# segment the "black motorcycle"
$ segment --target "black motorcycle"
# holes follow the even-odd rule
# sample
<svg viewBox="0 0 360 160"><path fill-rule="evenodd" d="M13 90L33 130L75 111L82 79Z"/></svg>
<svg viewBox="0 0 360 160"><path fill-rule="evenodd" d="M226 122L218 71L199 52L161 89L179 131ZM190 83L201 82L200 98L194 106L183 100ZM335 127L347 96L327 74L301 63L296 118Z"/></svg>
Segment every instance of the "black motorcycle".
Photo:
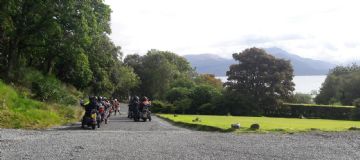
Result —
<svg viewBox="0 0 360 160"><path fill-rule="evenodd" d="M98 128L100 127L100 123L98 123L97 118L97 113L95 109L93 110L92 110L90 115L89 116L85 116L83 117L81 127L84 128L85 126L85 125L92 128L93 129L95 129L97 124Z"/></svg>

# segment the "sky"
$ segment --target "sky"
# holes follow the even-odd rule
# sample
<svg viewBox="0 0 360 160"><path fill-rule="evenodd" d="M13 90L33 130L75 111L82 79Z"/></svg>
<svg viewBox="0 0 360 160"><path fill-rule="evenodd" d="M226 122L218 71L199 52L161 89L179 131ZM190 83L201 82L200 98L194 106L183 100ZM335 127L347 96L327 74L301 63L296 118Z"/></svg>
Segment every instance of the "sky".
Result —
<svg viewBox="0 0 360 160"><path fill-rule="evenodd" d="M209 53L230 58L233 53L238 53L249 47L258 47L262 48L273 47L279 47L291 53L310 58L330 61L336 63L343 63L349 61L360 60L360 1L352 0L150 0L104 0L112 8L111 23L112 32L110 36L114 43L122 47L122 51L125 55L137 53L142 55L151 49L171 51L180 55Z"/></svg>

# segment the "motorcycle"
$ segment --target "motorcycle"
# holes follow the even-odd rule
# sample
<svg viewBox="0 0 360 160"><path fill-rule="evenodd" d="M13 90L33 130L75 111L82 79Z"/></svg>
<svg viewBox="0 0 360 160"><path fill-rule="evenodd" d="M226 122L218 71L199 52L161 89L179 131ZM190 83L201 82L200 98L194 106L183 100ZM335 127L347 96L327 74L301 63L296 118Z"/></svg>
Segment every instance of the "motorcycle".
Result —
<svg viewBox="0 0 360 160"><path fill-rule="evenodd" d="M98 128L100 127L100 123L97 122L97 114L96 110L92 110L90 116L84 116L83 120L82 121L81 127L84 128L85 126L85 125L92 128L93 129L95 129L97 124Z"/></svg>
<svg viewBox="0 0 360 160"><path fill-rule="evenodd" d="M128 117L129 119L133 119L134 117L134 111L132 110L134 110L132 106L130 105L128 105Z"/></svg>
<svg viewBox="0 0 360 160"><path fill-rule="evenodd" d="M140 117L144 122L148 119L150 122L151 120L151 111L150 111L148 106L145 106L141 112L140 113Z"/></svg>

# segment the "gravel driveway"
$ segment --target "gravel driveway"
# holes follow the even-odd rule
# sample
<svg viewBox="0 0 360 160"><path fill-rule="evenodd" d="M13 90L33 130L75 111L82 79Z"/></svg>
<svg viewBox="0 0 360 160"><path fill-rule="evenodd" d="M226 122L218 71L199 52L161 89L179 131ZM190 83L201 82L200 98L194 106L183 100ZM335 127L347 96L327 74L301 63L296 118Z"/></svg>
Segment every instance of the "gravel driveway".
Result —
<svg viewBox="0 0 360 160"><path fill-rule="evenodd" d="M243 134L206 132L194 131L176 127L164 121L154 117L152 122L134 122L126 118L124 111L121 116L112 116L108 124L96 130L86 130L80 129L80 123L75 125L38 131L30 130L22 130L0 129L0 159L32 159L36 160L63 159L127 159L131 160L135 159L158 160L201 159L217 159L221 160L228 159L329 159L337 160L344 159L360 159L360 132L349 132L329 133L319 132L291 134Z"/></svg>

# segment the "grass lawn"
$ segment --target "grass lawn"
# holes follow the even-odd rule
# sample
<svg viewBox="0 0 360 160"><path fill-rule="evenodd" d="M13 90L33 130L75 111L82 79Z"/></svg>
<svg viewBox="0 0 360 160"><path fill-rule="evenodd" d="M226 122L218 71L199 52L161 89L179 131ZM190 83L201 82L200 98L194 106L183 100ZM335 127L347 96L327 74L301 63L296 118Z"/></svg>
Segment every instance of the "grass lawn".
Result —
<svg viewBox="0 0 360 160"><path fill-rule="evenodd" d="M328 131L345 131L352 127L360 128L360 121L331 120L319 119L309 119L287 118L258 117L234 116L219 116L197 115L177 115L175 118L173 114L157 114L161 117L167 119L176 123L180 123L184 125L189 124L187 125L193 126L197 125L214 127L224 131L231 129L231 124L240 123L241 127L240 132L248 132L251 124L258 123L260 126L260 132L269 132L273 131L288 132L298 132L315 130ZM202 122L192 122L197 116Z"/></svg>

